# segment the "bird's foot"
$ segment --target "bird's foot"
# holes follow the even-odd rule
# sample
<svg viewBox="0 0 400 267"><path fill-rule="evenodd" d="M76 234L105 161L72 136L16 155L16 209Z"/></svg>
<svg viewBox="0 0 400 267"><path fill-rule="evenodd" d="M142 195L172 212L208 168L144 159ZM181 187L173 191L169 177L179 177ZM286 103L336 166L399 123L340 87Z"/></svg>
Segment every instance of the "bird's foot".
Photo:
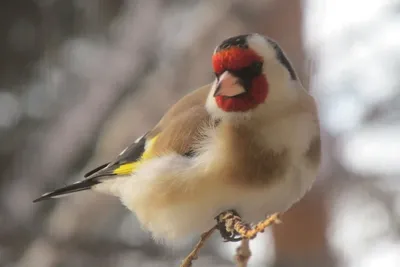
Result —
<svg viewBox="0 0 400 267"><path fill-rule="evenodd" d="M242 227L243 227L251 229L250 225L247 224L243 222L239 214L234 210L228 210L221 213L217 216L216 215L215 219L217 222L217 228L225 242L237 242L242 240L242 236L241 235L236 229L239 223Z"/></svg>
<svg viewBox="0 0 400 267"><path fill-rule="evenodd" d="M238 213L234 210L229 210L221 213L217 216L215 218L217 222L217 228L219 231L225 242L236 242L242 240L243 238L250 239L255 238L258 233L262 233L269 226L273 224L277 224L281 222L279 218L279 214L277 213L274 214L265 219L265 220L258 223L252 227L247 223L244 222Z"/></svg>

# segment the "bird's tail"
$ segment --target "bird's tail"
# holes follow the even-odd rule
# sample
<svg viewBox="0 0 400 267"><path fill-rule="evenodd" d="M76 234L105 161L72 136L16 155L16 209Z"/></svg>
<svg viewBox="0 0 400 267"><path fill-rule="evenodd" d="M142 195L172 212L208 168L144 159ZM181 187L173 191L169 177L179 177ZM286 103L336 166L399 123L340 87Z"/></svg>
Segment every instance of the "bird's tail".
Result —
<svg viewBox="0 0 400 267"><path fill-rule="evenodd" d="M34 202L38 202L44 200L61 197L77 192L87 190L91 188L95 185L99 183L100 181L96 179L86 179L61 188L55 190L44 194L38 198L32 201Z"/></svg>
<svg viewBox="0 0 400 267"><path fill-rule="evenodd" d="M90 189L95 185L101 183L104 178L114 176L113 169L108 170L108 167L112 167L111 163L107 163L99 166L85 174L84 177L85 179L63 187L50 192L44 194L38 198L32 201L37 202L44 200L66 196L73 193Z"/></svg>

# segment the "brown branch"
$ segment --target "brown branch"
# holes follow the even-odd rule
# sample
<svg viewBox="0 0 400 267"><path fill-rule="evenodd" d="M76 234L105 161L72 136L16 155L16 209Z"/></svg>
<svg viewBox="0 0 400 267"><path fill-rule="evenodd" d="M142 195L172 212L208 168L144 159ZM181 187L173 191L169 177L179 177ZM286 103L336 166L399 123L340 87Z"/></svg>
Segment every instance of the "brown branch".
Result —
<svg viewBox="0 0 400 267"><path fill-rule="evenodd" d="M251 251L249 245L249 240L255 238L258 233L264 232L267 227L273 224L277 224L281 222L278 213L273 214L263 221L259 222L258 224L253 227L249 226L247 223L243 222L240 216L232 213L228 211L227 213L223 213L221 214L225 227L226 232L231 233L232 236L239 234L242 239L241 245L237 248L235 258L238 267L247 267L247 264L251 256Z"/></svg>
<svg viewBox="0 0 400 267"><path fill-rule="evenodd" d="M249 239L243 238L241 244L236 250L236 253L235 258L238 267L247 267L248 260L250 259L251 255L251 253L249 245Z"/></svg>
<svg viewBox="0 0 400 267"><path fill-rule="evenodd" d="M239 233L242 237L248 239L252 239L256 237L258 233L263 233L267 227L268 227L274 224L278 224L282 222L281 221L278 213L275 213L263 221L260 222L253 227L248 228L248 225L244 223L240 220L235 222L234 227L235 231Z"/></svg>
<svg viewBox="0 0 400 267"><path fill-rule="evenodd" d="M249 240L255 238L257 234L263 232L269 225L280 223L279 214L277 213L273 214L263 221L258 223L253 227L243 221L241 217L235 211L231 210L222 213L216 217L217 224L212 228L202 234L200 239L188 256L182 261L181 267L192 267L192 262L198 258L198 254L200 250L204 245L205 241L211 236L214 231L218 229L225 240L230 241L239 240L234 238L234 237L238 235L242 238L241 245L237 249L235 258L238 265L238 267L246 267L251 254L249 246Z"/></svg>
<svg viewBox="0 0 400 267"><path fill-rule="evenodd" d="M205 242L212 234L217 228L217 226L214 226L214 227L207 231L202 234L200 239L196 245L187 257L183 260L181 265L179 266L182 267L191 267L192 265L192 261L197 259L198 258L198 254L201 248L204 246Z"/></svg>
<svg viewBox="0 0 400 267"><path fill-rule="evenodd" d="M255 238L258 233L262 233L267 227L271 225L280 223L279 214L277 213L273 214L263 221L259 222L259 223L252 227L248 223L244 222L238 213L230 209L230 211L226 211L222 213L216 217L218 227L223 237L228 241L232 241L236 235L242 238L252 239Z"/></svg>

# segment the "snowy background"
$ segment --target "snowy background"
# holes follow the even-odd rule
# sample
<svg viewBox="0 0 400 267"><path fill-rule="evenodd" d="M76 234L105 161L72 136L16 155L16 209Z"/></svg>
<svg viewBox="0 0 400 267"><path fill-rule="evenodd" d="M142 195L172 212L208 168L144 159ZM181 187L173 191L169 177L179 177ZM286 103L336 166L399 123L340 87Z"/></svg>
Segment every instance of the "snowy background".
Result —
<svg viewBox="0 0 400 267"><path fill-rule="evenodd" d="M283 217L284 223L269 230L251 243L253 254L250 266L297 267L396 267L400 266L400 45L400 0L394 0L270 0L266 1L256 0L202 0L131 0L3 0L0 6L0 266L12 267L157 266L179 266L179 261L189 252L189 247L175 250L155 243L140 228L135 218L116 199L89 192L62 199L33 205L31 201L45 191L79 179L85 171L112 157L154 124L168 107L187 92L212 80L211 54L217 44L228 36L249 32L259 32L277 40L290 57L303 82L317 99L323 128L323 161L318 182L310 193ZM193 266L233 267L232 256L237 244L224 244L216 234Z"/></svg>

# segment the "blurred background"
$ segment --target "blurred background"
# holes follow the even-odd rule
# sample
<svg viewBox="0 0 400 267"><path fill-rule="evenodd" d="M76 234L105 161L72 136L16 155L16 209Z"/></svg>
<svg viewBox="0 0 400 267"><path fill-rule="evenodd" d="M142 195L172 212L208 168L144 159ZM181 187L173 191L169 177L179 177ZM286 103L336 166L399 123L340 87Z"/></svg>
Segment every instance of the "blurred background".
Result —
<svg viewBox="0 0 400 267"><path fill-rule="evenodd" d="M400 0L245 0L196 1L192 0L90 0L2 0L0 8L0 266L30 267L131 266L178 266L191 247L175 249L156 244L140 228L135 218L114 198L87 192L63 199L33 204L32 200L43 192L80 179L84 172L112 157L154 124L171 104L194 88L213 80L210 59L214 47L225 38L240 33L257 32L270 36L279 42L295 66L303 82L317 99L323 128L323 161L318 182L307 196L283 216L284 223L269 230L250 243L253 253L250 266L299 267L337 267L400 267L400 111ZM216 233L193 266L233 267L232 258L237 244L222 243Z"/></svg>

